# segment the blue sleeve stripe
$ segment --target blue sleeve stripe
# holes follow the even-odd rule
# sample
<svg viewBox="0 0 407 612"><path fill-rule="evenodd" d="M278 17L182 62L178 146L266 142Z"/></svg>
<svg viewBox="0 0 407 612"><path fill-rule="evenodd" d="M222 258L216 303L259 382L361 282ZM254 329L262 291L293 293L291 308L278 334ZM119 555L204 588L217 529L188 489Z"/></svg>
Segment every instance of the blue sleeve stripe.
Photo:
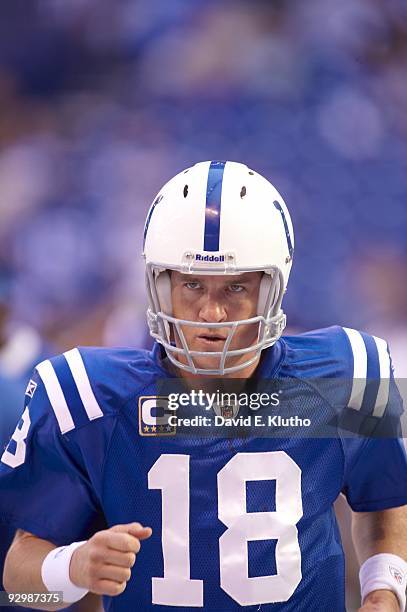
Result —
<svg viewBox="0 0 407 612"><path fill-rule="evenodd" d="M362 405L361 410L366 415L372 415L378 392L380 383L380 372L378 355L375 342L372 336L361 331L361 335L365 344L368 358L367 373L367 383Z"/></svg>
<svg viewBox="0 0 407 612"><path fill-rule="evenodd" d="M380 338L373 336L376 346L378 354L380 374L380 382L376 400L373 412L373 416L382 417L386 408L389 399L390 383L391 370L390 361L390 357L386 341Z"/></svg>
<svg viewBox="0 0 407 612"><path fill-rule="evenodd" d="M347 406L356 410L360 410L362 405L365 393L367 381L367 351L365 343L362 336L357 330L344 327L343 328L349 340L353 356L353 377L351 395Z"/></svg>
<svg viewBox="0 0 407 612"><path fill-rule="evenodd" d="M65 433L75 428L75 426L62 389L54 369L50 361L46 360L36 366L38 373L42 380L51 405L56 417L60 429L62 433Z"/></svg>
<svg viewBox="0 0 407 612"><path fill-rule="evenodd" d="M70 369L85 410L89 419L92 420L102 417L103 413L99 405L93 392L87 372L81 355L78 349L76 348L64 353L64 356Z"/></svg>

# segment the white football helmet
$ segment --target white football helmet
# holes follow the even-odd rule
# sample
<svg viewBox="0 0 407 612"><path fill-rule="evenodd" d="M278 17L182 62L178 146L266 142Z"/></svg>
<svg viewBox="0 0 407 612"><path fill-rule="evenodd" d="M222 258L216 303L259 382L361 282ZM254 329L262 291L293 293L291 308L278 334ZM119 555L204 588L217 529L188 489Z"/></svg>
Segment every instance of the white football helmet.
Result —
<svg viewBox="0 0 407 612"><path fill-rule="evenodd" d="M253 363L259 357L261 350L275 343L285 329L286 317L280 307L287 284L292 263L294 243L293 228L288 210L281 196L270 182L241 163L217 161L198 163L178 174L163 186L150 208L145 222L143 255L146 263L146 278L149 302L147 314L150 333L165 349L169 360L177 367L195 374L220 375L232 373ZM230 328L222 352L193 351L189 349L182 330L183 326L202 327L202 322L173 318L169 269L188 274L240 274L253 271L263 271L258 300L257 316L248 319L215 323L205 322L205 328ZM253 345L234 350L228 350L237 326L258 323L257 342ZM197 368L195 361L198 356L219 357L219 368ZM232 367L226 367L226 360L232 356L249 354L247 359ZM175 328L182 348L173 342Z"/></svg>

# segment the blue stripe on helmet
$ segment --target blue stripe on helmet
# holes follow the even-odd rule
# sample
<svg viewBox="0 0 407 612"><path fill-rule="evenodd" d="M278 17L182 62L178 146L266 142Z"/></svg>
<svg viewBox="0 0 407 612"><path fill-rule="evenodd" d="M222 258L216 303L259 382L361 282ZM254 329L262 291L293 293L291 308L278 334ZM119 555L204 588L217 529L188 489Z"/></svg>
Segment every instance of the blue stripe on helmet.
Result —
<svg viewBox="0 0 407 612"><path fill-rule="evenodd" d="M285 230L286 237L287 239L287 243L289 254L292 259L294 251L294 250L288 225L285 215L284 211L280 203L276 200L274 202L274 206L278 209L281 215L283 222Z"/></svg>
<svg viewBox="0 0 407 612"><path fill-rule="evenodd" d="M225 165L226 161L212 161L209 168L207 184L205 217L204 240L203 251L219 251L220 226L221 202L222 185Z"/></svg>
<svg viewBox="0 0 407 612"><path fill-rule="evenodd" d="M160 194L159 194L149 209L144 228L143 237L143 252L144 252L147 233L151 219L153 213L156 206L163 198L164 197Z"/></svg>

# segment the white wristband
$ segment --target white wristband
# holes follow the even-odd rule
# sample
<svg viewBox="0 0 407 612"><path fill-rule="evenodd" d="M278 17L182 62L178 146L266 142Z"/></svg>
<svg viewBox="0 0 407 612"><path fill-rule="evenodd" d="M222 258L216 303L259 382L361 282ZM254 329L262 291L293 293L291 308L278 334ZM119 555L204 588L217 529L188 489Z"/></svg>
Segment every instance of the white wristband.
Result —
<svg viewBox="0 0 407 612"><path fill-rule="evenodd" d="M375 590L383 589L392 591L397 596L400 606L400 612L404 612L406 604L407 563L403 559L398 556L393 554L381 553L373 556L366 560L362 565L359 572L359 577L361 588L362 605L368 594Z"/></svg>
<svg viewBox="0 0 407 612"><path fill-rule="evenodd" d="M45 558L42 565L41 572L42 580L48 591L63 591L63 603L73 603L80 600L88 593L87 589L76 586L70 579L69 570L71 558L74 552L77 548L85 543L85 541L72 543L68 546L63 546L52 550Z"/></svg>

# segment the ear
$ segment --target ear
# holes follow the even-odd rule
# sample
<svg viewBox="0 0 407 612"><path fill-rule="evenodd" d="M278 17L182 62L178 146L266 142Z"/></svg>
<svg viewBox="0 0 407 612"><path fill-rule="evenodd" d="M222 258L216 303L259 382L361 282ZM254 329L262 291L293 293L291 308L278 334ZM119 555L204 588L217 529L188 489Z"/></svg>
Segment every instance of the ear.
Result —
<svg viewBox="0 0 407 612"><path fill-rule="evenodd" d="M170 276L167 270L159 273L156 279L156 287L160 305L160 308L163 313L168 315L172 315L171 281Z"/></svg>

